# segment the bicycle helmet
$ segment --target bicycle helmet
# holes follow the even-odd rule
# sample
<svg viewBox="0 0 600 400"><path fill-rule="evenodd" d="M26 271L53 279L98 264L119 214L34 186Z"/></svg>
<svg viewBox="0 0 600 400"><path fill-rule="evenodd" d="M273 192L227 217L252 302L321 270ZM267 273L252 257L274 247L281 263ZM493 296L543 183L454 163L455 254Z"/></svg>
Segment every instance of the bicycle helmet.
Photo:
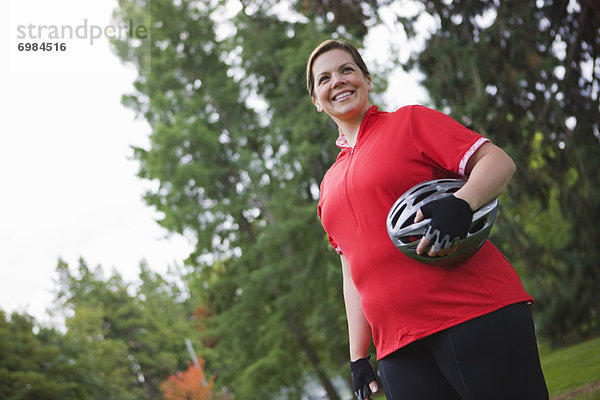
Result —
<svg viewBox="0 0 600 400"><path fill-rule="evenodd" d="M419 256L416 252L417 246L432 219L425 219L417 223L413 223L417 212L425 204L452 194L458 190L464 185L465 181L461 179L439 179L421 183L411 188L398 199L391 208L387 217L387 231L394 245L402 252L409 257L420 262L433 265L449 265L465 259L472 255L484 244L488 237L495 219L498 207L498 198L494 199L474 212L470 229L465 238L459 241L457 250L450 255L437 257L430 257L424 254Z"/></svg>

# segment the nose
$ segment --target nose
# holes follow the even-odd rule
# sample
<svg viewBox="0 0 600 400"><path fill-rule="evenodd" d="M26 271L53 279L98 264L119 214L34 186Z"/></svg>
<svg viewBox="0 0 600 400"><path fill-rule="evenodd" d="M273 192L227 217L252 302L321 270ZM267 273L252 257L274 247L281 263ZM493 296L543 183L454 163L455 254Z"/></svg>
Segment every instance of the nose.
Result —
<svg viewBox="0 0 600 400"><path fill-rule="evenodd" d="M346 82L346 80L343 75L338 73L334 73L332 76L331 81L332 79L332 87L335 88L342 85Z"/></svg>

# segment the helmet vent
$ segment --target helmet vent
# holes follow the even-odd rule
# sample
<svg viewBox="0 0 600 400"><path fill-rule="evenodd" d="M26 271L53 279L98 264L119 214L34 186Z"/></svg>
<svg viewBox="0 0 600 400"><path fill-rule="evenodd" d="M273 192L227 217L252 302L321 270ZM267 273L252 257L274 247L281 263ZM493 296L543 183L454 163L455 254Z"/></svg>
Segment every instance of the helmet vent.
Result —
<svg viewBox="0 0 600 400"><path fill-rule="evenodd" d="M406 207L406 204L403 204L400 208L399 210L395 210L394 215L392 219L392 226L394 226L395 227L400 216Z"/></svg>
<svg viewBox="0 0 600 400"><path fill-rule="evenodd" d="M469 233L473 234L481 230L485 227L485 220L483 219L479 219L476 223L472 225L469 231Z"/></svg>
<svg viewBox="0 0 600 400"><path fill-rule="evenodd" d="M418 246L418 242L421 240L422 236L403 236L398 238L398 241L402 243L409 244L410 244L410 248L415 248Z"/></svg>
<svg viewBox="0 0 600 400"><path fill-rule="evenodd" d="M420 186L419 186L411 191L409 195L411 195L428 186L429 185L422 185Z"/></svg>
<svg viewBox="0 0 600 400"><path fill-rule="evenodd" d="M428 197L433 194L437 193L437 191L435 190L431 190L418 195L414 200L414 204L416 204L420 202L424 199Z"/></svg>
<svg viewBox="0 0 600 400"><path fill-rule="evenodd" d="M405 219L405 220L402 226L401 225L401 229L403 229L413 224L416 216L416 212L412 214L412 215Z"/></svg>

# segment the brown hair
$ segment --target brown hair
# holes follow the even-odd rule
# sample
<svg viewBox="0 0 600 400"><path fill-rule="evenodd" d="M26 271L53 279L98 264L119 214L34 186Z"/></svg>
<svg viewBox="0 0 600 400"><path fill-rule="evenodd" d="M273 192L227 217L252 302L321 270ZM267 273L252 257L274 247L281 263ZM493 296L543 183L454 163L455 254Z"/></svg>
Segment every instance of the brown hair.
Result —
<svg viewBox="0 0 600 400"><path fill-rule="evenodd" d="M354 61L365 77L371 76L368 69L358 50L351 44L342 40L326 40L314 49L308 59L306 73L306 78L307 90L311 97L314 97L314 76L312 70L315 61L317 57L331 50L337 49L345 51L351 55Z"/></svg>

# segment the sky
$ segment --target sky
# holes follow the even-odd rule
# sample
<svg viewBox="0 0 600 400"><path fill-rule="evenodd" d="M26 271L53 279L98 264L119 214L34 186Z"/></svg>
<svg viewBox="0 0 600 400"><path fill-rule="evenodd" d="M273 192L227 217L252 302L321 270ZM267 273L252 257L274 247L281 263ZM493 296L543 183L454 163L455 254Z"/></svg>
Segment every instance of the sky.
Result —
<svg viewBox="0 0 600 400"><path fill-rule="evenodd" d="M138 277L140 260L145 259L153 270L163 274L170 265L181 264L191 248L187 240L177 235L170 235L155 222L156 212L145 204L142 197L148 185L136 176L138 163L132 159L131 145L147 147L150 128L143 120L136 120L134 113L120 103L121 95L131 92L137 72L133 67L125 65L110 51L107 38L100 38L90 44L91 32L84 38L52 42L66 42L67 48L65 52L18 52L18 44L35 41L19 38L18 26L33 24L82 26L87 19L88 25L107 26L116 1L64 0L11 0L2 2L0 13L0 49L4 60L0 64L0 254L0 309L7 311L28 312L41 321L51 322L45 311L52 301L56 267L59 257L74 267L82 256L90 266L101 265L108 274L113 268L129 281Z"/></svg>
<svg viewBox="0 0 600 400"><path fill-rule="evenodd" d="M107 273L115 270L127 281L136 281L141 260L145 260L152 270L164 274L170 266L180 265L192 249L188 240L176 234L170 234L156 222L157 213L143 202L142 196L150 185L136 176L138 165L132 158L132 146L148 147L149 125L120 103L121 96L132 91L137 72L133 66L122 64L109 48L107 36L110 32L110 15L117 2L112 0L7 0L0 3L0 167L0 308L6 312L30 313L41 324L61 325L45 311L52 305L56 268L59 257L74 268L82 256L90 267L101 265ZM414 77L399 71L389 76L391 87L386 97L394 106L423 101L426 97ZM381 36L402 38L401 32L382 26L366 42L372 48L382 45ZM40 35L53 45L53 51L19 51L17 46L40 41ZM51 26L70 26L75 33L50 40ZM377 48L364 57L368 62L384 62L380 57L390 49ZM66 50L54 50L61 42L66 44ZM106 33L99 37L99 29Z"/></svg>

